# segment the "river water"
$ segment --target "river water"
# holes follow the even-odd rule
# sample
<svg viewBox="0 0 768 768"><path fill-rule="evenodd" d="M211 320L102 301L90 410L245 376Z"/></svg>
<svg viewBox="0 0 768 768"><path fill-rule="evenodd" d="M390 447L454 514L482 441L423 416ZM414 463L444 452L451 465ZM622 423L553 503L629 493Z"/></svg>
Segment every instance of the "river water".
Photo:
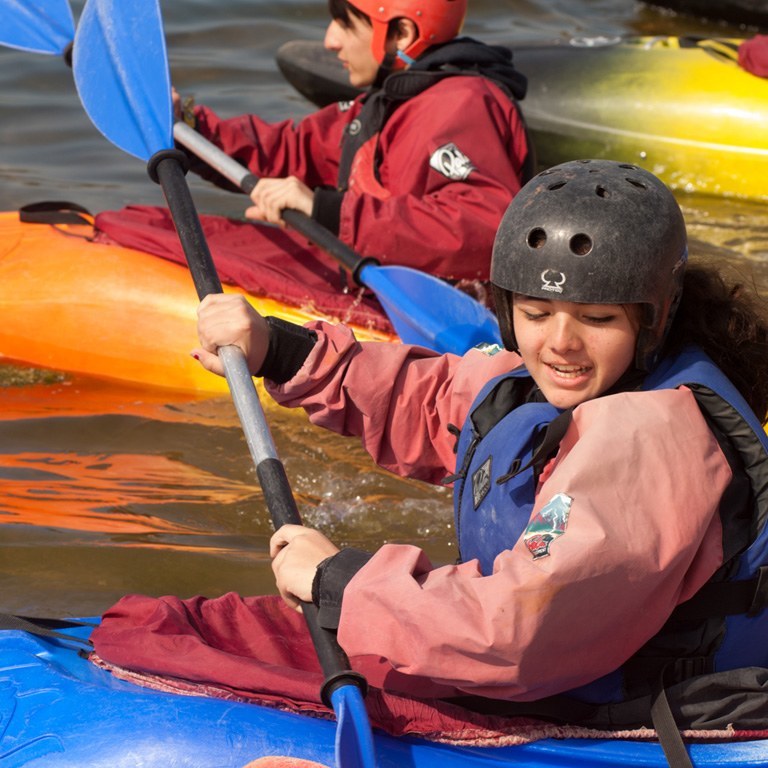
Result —
<svg viewBox="0 0 768 768"><path fill-rule="evenodd" d="M267 513L232 405L227 397L207 398L133 387L0 363L0 610L42 615L82 615L100 613L126 592L215 596L231 590L252 594L274 591L266 548L270 532ZM41 200L68 199L97 212L130 203L163 204L159 189L147 179L143 164L121 153L96 132L80 108L69 71L59 58L3 49L0 56L0 211ZM227 116L253 110L268 119L299 118L313 109L284 82L274 64L274 52L285 40L321 37L327 20L324 0L188 0L181 2L162 3L174 85ZM446 490L396 478L375 467L356 445L309 426L302 415L271 407L267 415L306 522L320 526L338 542L373 548L386 541L412 541L424 546L437 563L453 559L450 494ZM754 31L676 16L632 0L473 0L464 32L492 42L550 40L572 35L687 34L746 36ZM735 267L762 290L768 283L768 207L764 204L689 195L679 197L688 221L694 250ZM240 214L239 199L192 180L193 194L201 212ZM76 18L83 4L73 3Z"/></svg>

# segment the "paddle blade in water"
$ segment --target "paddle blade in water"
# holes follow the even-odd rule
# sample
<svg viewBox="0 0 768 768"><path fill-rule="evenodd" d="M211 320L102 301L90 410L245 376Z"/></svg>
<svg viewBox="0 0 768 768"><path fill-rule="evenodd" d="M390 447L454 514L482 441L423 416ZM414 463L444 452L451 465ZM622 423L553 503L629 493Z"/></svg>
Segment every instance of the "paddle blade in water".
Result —
<svg viewBox="0 0 768 768"><path fill-rule="evenodd" d="M145 161L159 151L173 147L172 127L173 123L170 78L161 16L157 0L88 0L81 16L75 37L73 67L76 86L83 105L93 123L109 140L121 149Z"/></svg>
<svg viewBox="0 0 768 768"><path fill-rule="evenodd" d="M72 42L75 32L74 20L68 0L0 0L0 44L36 53L61 54Z"/></svg>
<svg viewBox="0 0 768 768"><path fill-rule="evenodd" d="M469 349L481 343L502 343L497 320L489 310L473 298L431 275L407 267L367 265L360 272L361 281L373 291L384 307L396 331L404 343L421 345L437 351L462 355Z"/></svg>

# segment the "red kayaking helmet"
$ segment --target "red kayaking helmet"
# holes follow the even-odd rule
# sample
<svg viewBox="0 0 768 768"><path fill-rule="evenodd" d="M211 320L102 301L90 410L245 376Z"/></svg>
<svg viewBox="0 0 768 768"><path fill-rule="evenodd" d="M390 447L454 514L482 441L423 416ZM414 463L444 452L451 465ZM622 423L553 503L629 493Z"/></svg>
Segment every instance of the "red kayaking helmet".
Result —
<svg viewBox="0 0 768 768"><path fill-rule="evenodd" d="M432 45L449 41L460 32L467 9L467 0L349 0L350 4L367 15L371 20L373 27L372 52L377 61L381 64L385 58L387 33L390 21L403 17L412 20L418 29L418 36L415 42L402 52L405 56L415 59ZM393 68L399 68L405 66L403 61L396 59Z"/></svg>
<svg viewBox="0 0 768 768"><path fill-rule="evenodd" d="M532 178L512 200L499 227L493 249L491 276L502 337L507 348L517 350L512 317L512 295L516 293L540 298L590 304L639 304L642 308L634 362L641 371L653 368L679 302L687 257L687 236L682 212L668 187L651 173L631 164L602 160L564 162Z"/></svg>

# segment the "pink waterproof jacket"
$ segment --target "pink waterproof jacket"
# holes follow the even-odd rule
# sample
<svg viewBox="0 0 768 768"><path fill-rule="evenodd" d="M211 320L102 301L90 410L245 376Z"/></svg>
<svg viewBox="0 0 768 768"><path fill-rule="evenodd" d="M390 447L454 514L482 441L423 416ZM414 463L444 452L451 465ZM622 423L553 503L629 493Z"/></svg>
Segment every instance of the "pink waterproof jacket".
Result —
<svg viewBox="0 0 768 768"><path fill-rule="evenodd" d="M657 633L676 605L690 598L722 563L722 531L717 507L732 473L689 390L683 389L624 393L585 402L576 409L559 451L542 473L532 517L557 494L565 493L573 499L566 529L551 545L549 556L534 559L522 541L514 542L496 558L492 575L482 577L474 561L434 568L424 553L412 545L386 545L361 569L345 589L338 640L350 656L385 658L396 670L478 695L516 700L533 700L580 686L614 670ZM454 438L447 425L461 426L479 389L491 378L520 364L519 356L506 352L490 355L475 349L463 357L440 356L416 347L358 343L343 326L318 325L319 342L292 381L269 390L285 406L304 406L313 422L343 434L358 435L377 463L401 474L436 482L454 470Z"/></svg>
<svg viewBox="0 0 768 768"><path fill-rule="evenodd" d="M381 134L364 145L355 156L347 191L341 207L339 237L363 256L372 256L385 263L411 266L443 277L455 279L488 279L493 238L505 209L521 186L520 179L528 151L524 124L515 103L495 84L484 77L454 76L441 81L401 105L383 127ZM310 187L336 187L344 130L361 112L360 100L328 106L294 124L291 120L272 124L250 114L223 121L207 108L196 107L197 130L258 176L275 177L297 176Z"/></svg>

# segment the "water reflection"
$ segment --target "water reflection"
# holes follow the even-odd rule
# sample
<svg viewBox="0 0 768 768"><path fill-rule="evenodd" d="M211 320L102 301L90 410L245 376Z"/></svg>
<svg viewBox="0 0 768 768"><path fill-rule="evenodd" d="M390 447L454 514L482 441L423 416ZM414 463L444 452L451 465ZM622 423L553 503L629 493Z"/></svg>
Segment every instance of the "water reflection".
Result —
<svg viewBox="0 0 768 768"><path fill-rule="evenodd" d="M227 397L205 398L0 365L0 610L56 615L99 613L126 592L178 595L273 592L267 549L271 526L233 407ZM147 181L144 165L116 150L95 131L80 107L68 69L58 59L1 49L0 85L4 96L3 161L0 167L0 209L7 210L41 199L70 199L98 211L131 203L164 204L159 189ZM328 11L321 0L284 0L280 2L191 0L164 4L173 82L227 116L253 110L270 120L300 117L313 109L282 80L273 61L278 45L293 38L321 38ZM412 541L423 545L438 563L453 560L450 492L397 478L375 467L357 445L309 426L302 415L269 407L268 416L305 520L322 528L338 542L372 548L386 541ZM645 5L614 0L524 0L513 4L476 0L464 31L491 42L555 39L573 35L664 34L745 35L750 31L673 15ZM692 253L733 268L765 294L768 283L768 206L683 194L678 195L688 221ZM243 201L192 178L195 201L202 212L240 214ZM77 17L83 0L72 2Z"/></svg>
<svg viewBox="0 0 768 768"><path fill-rule="evenodd" d="M126 592L218 595L230 590L253 594L275 591L267 554L271 525L234 409L228 396L202 396L126 385L6 365L0 367L0 510L2 610L73 615L99 613ZM394 477L374 466L355 442L331 435L308 424L303 414L267 404L268 417L305 521L324 530L339 543L374 548L386 541L411 541L423 545L437 563L454 559L450 491ZM765 295L768 284L768 206L682 193L678 195L688 223L692 254L724 266Z"/></svg>
<svg viewBox="0 0 768 768"><path fill-rule="evenodd" d="M275 591L267 555L271 524L234 409L228 397L204 397L5 366L0 367L0 485L0 516L3 547L0 571L4 610L82 614L102 611L125 592L217 595L230 590L252 593ZM386 541L422 541L440 562L452 559L450 494L445 490L393 477L374 466L360 448L308 425L302 414L266 406L278 450L284 458L301 513L308 523L319 526L341 544L375 547Z"/></svg>

